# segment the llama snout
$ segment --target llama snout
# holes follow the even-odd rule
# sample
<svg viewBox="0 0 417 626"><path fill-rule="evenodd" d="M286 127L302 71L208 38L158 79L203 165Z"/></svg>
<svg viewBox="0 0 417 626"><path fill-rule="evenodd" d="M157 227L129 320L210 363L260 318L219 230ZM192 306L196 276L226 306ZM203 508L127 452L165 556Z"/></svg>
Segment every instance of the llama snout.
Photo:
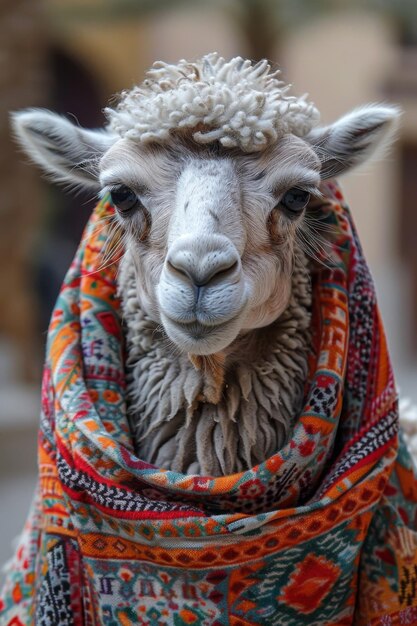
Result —
<svg viewBox="0 0 417 626"><path fill-rule="evenodd" d="M184 342L188 345L190 339L195 342L204 342L208 346L212 341L218 346L218 338L222 335L222 345L227 340L226 345L235 337L239 329L238 321L246 307L247 301L245 284L240 257L235 247L226 237L218 235L207 236L203 238L190 235L186 235L179 238L171 247L168 252L157 291L162 320L168 334L176 343L185 348Z"/></svg>
<svg viewBox="0 0 417 626"><path fill-rule="evenodd" d="M182 235L171 245L166 258L166 271L173 273L181 279L189 282L196 287L209 286L216 282L236 281L239 277L241 270L240 256L235 246L226 236L218 234L204 235L199 233L195 234Z"/></svg>

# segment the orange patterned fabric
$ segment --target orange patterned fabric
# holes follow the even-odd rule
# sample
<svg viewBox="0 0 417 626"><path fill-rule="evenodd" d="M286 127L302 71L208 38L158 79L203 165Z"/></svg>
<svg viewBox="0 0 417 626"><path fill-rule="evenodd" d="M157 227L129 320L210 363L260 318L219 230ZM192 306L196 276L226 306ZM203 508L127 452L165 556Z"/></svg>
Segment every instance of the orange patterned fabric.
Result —
<svg viewBox="0 0 417 626"><path fill-rule="evenodd" d="M10 625L174 625L235 626L280 625L382 625L417 624L417 481L409 455L398 436L397 396L373 286L349 213L337 187L331 182L324 187L323 217L338 232L331 261L313 272L314 302L309 378L306 385L304 406L287 444L268 460L246 472L220 478L184 475L152 466L138 459L133 452L126 417L123 336L115 282L117 264L101 269L101 253L107 235L100 220L112 214L114 208L104 199L95 210L75 259L67 275L51 321L45 365L39 451L39 488L0 601L1 624Z"/></svg>

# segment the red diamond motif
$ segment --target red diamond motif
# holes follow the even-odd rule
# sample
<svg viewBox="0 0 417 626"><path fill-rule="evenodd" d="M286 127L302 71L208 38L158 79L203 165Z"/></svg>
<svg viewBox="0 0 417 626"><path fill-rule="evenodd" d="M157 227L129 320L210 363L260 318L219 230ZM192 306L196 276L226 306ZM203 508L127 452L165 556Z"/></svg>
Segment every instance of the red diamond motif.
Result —
<svg viewBox="0 0 417 626"><path fill-rule="evenodd" d="M239 553L233 549L230 549L225 552L224 553L224 558L228 560L232 560L239 556Z"/></svg>
<svg viewBox="0 0 417 626"><path fill-rule="evenodd" d="M309 554L299 563L295 567L287 585L283 588L278 600L283 602L300 613L307 615L312 613L321 605L324 598L330 593L332 588L340 575L340 569L335 563L324 557L313 554Z"/></svg>
<svg viewBox="0 0 417 626"><path fill-rule="evenodd" d="M176 558L181 562L187 564L191 562L192 560L187 554L183 553L182 553Z"/></svg>
<svg viewBox="0 0 417 626"><path fill-rule="evenodd" d="M209 552L201 557L201 560L205 562L212 562L216 560L217 556L215 553Z"/></svg>

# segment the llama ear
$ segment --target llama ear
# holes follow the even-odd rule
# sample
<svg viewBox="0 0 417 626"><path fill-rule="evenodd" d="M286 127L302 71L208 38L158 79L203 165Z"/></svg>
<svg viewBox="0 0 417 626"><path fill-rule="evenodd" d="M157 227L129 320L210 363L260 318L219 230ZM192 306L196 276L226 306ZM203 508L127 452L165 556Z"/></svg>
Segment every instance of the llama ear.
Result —
<svg viewBox="0 0 417 626"><path fill-rule="evenodd" d="M11 120L13 131L18 141L29 156L58 182L71 183L79 186L99 189L98 174L98 163L101 157L115 140L106 130L87 130L74 125L64 117L43 109L29 109L12 113Z"/></svg>
<svg viewBox="0 0 417 626"><path fill-rule="evenodd" d="M394 106L376 105L368 105L354 110L337 121L333 125L326 127L319 127L315 129L306 137L319 157L322 164L321 175L322 180L344 173L354 167L360 165L376 154L383 152L390 145L397 129L401 111Z"/></svg>

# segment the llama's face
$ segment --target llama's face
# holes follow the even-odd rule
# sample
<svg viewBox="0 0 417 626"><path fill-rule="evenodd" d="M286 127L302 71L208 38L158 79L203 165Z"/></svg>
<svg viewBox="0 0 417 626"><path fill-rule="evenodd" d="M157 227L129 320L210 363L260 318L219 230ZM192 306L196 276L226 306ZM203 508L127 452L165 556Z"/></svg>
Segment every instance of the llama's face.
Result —
<svg viewBox="0 0 417 626"><path fill-rule="evenodd" d="M126 248L135 265L139 300L149 315L163 326L169 338L182 350L196 354L211 354L226 348L241 331L270 324L286 308L290 294L290 282L297 229L301 228L309 195L316 192L320 179L320 162L314 151L301 139L290 136L269 150L251 155L188 146L184 141L163 147L144 147L127 139L120 140L105 154L100 164L100 182L103 189L109 191L115 204L118 218L126 235Z"/></svg>
<svg viewBox="0 0 417 626"><path fill-rule="evenodd" d="M168 336L182 350L195 354L211 354L225 349L240 332L269 324L286 308L290 294L290 280L298 230L302 228L308 196L316 192L319 182L362 163L391 138L398 118L398 110L392 107L371 105L352 112L328 127L316 127L301 139L287 132L281 139L271 139L271 146L257 152L245 153L234 148L219 148L217 141L208 146L187 140L178 131L155 144L122 138L107 131L94 131L83 129L52 113L36 109L15 114L13 121L16 135L30 156L57 180L110 192L117 210L117 218L125 232L126 254L131 255L136 269L138 297L148 314L163 325Z"/></svg>

